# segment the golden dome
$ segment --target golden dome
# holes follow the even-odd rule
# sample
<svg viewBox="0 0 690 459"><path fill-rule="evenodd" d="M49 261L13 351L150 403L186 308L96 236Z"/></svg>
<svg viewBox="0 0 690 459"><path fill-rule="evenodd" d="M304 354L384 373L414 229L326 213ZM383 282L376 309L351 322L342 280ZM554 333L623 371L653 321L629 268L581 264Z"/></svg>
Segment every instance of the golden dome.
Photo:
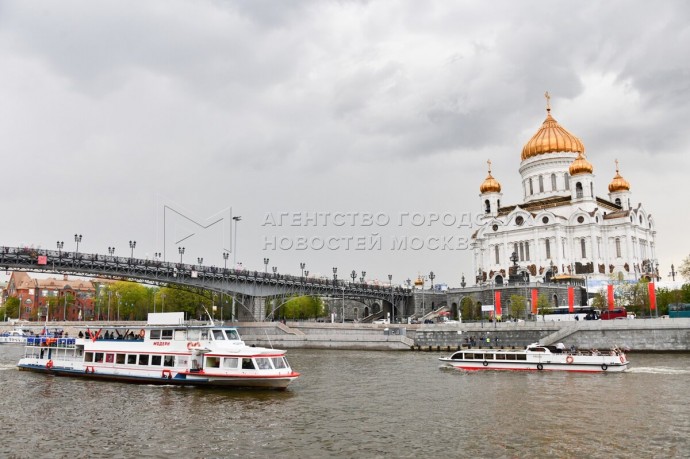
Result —
<svg viewBox="0 0 690 459"><path fill-rule="evenodd" d="M547 116L541 127L533 137L527 142L523 148L521 158L523 160L542 154L554 152L572 152L585 153L585 148L582 142L575 136L571 134L558 123L551 115L549 101L550 97L547 92L545 95L547 99Z"/></svg>
<svg viewBox="0 0 690 459"><path fill-rule="evenodd" d="M501 185L491 174L491 162L489 159L487 162L489 166L488 175L480 187L480 192L483 193L493 192L500 193L501 189Z"/></svg>
<svg viewBox="0 0 690 459"><path fill-rule="evenodd" d="M618 160L616 160L616 174L611 182L608 187L610 193L621 191L630 191L630 183L622 177L619 173Z"/></svg>
<svg viewBox="0 0 690 459"><path fill-rule="evenodd" d="M424 282L420 275L415 281L414 284L416 287L423 286L424 284Z"/></svg>
<svg viewBox="0 0 690 459"><path fill-rule="evenodd" d="M571 164L569 168L569 172L572 177L579 174L593 174L593 166L585 157L582 152L579 152L578 157Z"/></svg>

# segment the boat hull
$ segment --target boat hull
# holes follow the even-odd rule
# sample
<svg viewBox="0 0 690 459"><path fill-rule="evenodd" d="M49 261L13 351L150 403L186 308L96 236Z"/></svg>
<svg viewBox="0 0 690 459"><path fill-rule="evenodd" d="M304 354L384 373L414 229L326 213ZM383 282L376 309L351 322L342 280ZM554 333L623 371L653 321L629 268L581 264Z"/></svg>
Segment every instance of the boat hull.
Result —
<svg viewBox="0 0 690 459"><path fill-rule="evenodd" d="M612 362L570 364L566 363L529 362L519 363L487 362L486 366L482 361L455 361L448 359L441 359L446 365L457 369L472 371L491 370L524 371L561 371L591 373L612 372L620 372L625 371L628 367L628 363Z"/></svg>

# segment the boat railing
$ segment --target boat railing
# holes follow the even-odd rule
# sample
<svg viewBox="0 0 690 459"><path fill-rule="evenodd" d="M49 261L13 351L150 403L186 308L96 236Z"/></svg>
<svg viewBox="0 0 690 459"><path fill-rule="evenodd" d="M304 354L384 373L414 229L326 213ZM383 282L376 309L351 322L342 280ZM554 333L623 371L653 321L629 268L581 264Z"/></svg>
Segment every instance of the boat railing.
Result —
<svg viewBox="0 0 690 459"><path fill-rule="evenodd" d="M76 342L75 338L58 338L42 336L36 336L32 337L27 337L26 345L36 347L43 347L66 348L70 348L74 347Z"/></svg>

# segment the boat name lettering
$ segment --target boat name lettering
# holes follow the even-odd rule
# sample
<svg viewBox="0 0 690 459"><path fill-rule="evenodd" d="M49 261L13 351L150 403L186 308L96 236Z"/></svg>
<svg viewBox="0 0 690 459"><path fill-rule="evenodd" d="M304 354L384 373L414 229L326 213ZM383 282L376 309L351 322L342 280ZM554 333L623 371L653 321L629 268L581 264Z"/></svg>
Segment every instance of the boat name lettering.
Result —
<svg viewBox="0 0 690 459"><path fill-rule="evenodd" d="M198 342L188 342L187 344L187 348L189 349L202 346L201 345L200 342L196 341Z"/></svg>
<svg viewBox="0 0 690 459"><path fill-rule="evenodd" d="M171 343L168 341L156 341L152 343L154 344L152 345L157 346L169 346Z"/></svg>

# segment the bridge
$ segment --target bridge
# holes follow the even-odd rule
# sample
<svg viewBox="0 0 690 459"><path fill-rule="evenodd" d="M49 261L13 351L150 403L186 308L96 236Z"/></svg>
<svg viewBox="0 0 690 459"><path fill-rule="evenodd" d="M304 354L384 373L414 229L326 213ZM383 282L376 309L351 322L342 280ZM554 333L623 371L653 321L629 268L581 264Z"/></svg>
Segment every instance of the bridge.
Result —
<svg viewBox="0 0 690 459"><path fill-rule="evenodd" d="M244 312L238 314L238 318L249 320L263 320L266 316L263 305L266 298L278 300L275 309L292 296L306 295L347 299L360 301L373 300L381 303L381 312L391 312L395 318L405 313L405 306L414 295L411 289L365 283L348 282L341 279L327 279L198 265L194 265L128 257L16 247L0 247L0 269L31 272L58 273L136 282L154 285L178 287L204 294L212 292L229 295L243 307Z"/></svg>

